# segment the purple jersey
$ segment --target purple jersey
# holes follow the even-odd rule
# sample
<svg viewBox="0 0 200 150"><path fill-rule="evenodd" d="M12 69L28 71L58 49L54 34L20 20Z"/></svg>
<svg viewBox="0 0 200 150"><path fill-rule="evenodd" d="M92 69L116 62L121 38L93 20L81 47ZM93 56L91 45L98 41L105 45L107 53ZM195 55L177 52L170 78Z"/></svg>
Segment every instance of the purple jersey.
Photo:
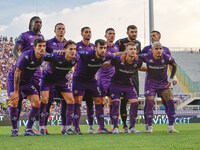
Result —
<svg viewBox="0 0 200 150"><path fill-rule="evenodd" d="M142 60L141 62L140 58L136 61L135 59L132 64L127 63L126 59L125 62L121 62L121 55L119 56L115 56L114 59L111 60L110 64L114 66L115 66L115 72L111 80L111 83L114 83L124 87L125 86L133 86L133 83L131 78L133 74L137 71L137 69L141 68L142 64Z"/></svg>
<svg viewBox="0 0 200 150"><path fill-rule="evenodd" d="M81 41L77 43L77 52L80 51L85 51L94 50L95 47L94 44L91 43L90 42L88 46L86 45Z"/></svg>
<svg viewBox="0 0 200 150"><path fill-rule="evenodd" d="M99 80L101 78L102 79L106 79L110 80L113 75L115 71L115 67L112 67L108 68L100 68L97 75ZM115 44L114 43L111 47L107 46L107 52L114 53L119 52L119 46Z"/></svg>
<svg viewBox="0 0 200 150"><path fill-rule="evenodd" d="M173 64L175 61L172 57L164 53L162 55L160 59L154 59L153 55L154 54L150 52L146 54L142 54L139 56L147 65L147 74L148 72L146 79L147 80L145 84L151 84L152 87L157 88L164 88L168 82L167 77L167 70L168 64Z"/></svg>
<svg viewBox="0 0 200 150"><path fill-rule="evenodd" d="M89 51L80 51L77 53L81 56L80 57L77 67L75 68L74 77L79 78L77 79L87 80L91 80L95 79L95 75L96 73L105 61L106 61L113 58L114 56L115 55L109 52L106 53L105 56L99 59L96 56L96 52L95 50L91 50Z"/></svg>
<svg viewBox="0 0 200 150"><path fill-rule="evenodd" d="M25 51L33 49L34 45L35 38L36 39L40 38L44 39L43 35L41 34L36 34L32 31L28 31L23 33L18 37L16 44L21 46L21 49L22 53Z"/></svg>
<svg viewBox="0 0 200 150"><path fill-rule="evenodd" d="M37 69L42 63L46 55L46 54L43 55L41 59L37 60L35 56L35 52L34 50L30 50L28 51L27 51L21 54L21 55L18 60L16 64L16 68L18 68L22 71L21 74L20 85L23 84L25 84L31 81L33 75Z"/></svg>
<svg viewBox="0 0 200 150"><path fill-rule="evenodd" d="M46 46L46 52L51 53L57 50L64 50L64 46L66 42L66 39L65 39L61 42L59 42L56 38L56 37L53 38L47 41Z"/></svg>
<svg viewBox="0 0 200 150"><path fill-rule="evenodd" d="M141 53L147 53L151 51L152 47L152 45L147 45L149 46L144 47ZM164 46L162 46L163 52L171 56L171 52L170 52L169 48L168 48Z"/></svg>
<svg viewBox="0 0 200 150"><path fill-rule="evenodd" d="M79 55L77 55L70 61L66 61L65 57L65 53L64 53L61 55L60 55L55 52L51 53L50 55L46 56L44 60L50 62L47 67L47 68L43 70L43 77L46 81L47 80L55 82L59 80L63 80L67 79L65 77L66 75L72 68L77 62L79 58Z"/></svg>

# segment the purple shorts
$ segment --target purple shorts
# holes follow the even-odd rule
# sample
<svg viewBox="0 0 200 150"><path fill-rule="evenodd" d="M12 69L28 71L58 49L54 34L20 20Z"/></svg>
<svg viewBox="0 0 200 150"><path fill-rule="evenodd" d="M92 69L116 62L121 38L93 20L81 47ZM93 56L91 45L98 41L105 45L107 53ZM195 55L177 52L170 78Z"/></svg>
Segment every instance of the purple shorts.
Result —
<svg viewBox="0 0 200 150"><path fill-rule="evenodd" d="M55 91L61 93L59 92L63 92L72 93L72 89L68 86L68 81L66 80L61 81L57 82L45 81L47 80L42 79L41 84L40 91L50 91L54 90L51 88L55 87Z"/></svg>
<svg viewBox="0 0 200 150"><path fill-rule="evenodd" d="M39 95L38 91L35 86L31 81L30 83L24 84L19 86L19 90L23 98L24 99L28 97L26 96L33 95Z"/></svg>
<svg viewBox="0 0 200 150"><path fill-rule="evenodd" d="M111 94L111 98L112 100L116 99L120 99L121 95L123 94L124 97L129 100L130 99L136 99L138 98L137 93L134 86L128 87L123 87L117 84L111 83L110 94Z"/></svg>
<svg viewBox="0 0 200 150"><path fill-rule="evenodd" d="M110 90L111 80L107 80L99 79L97 81L98 85L100 88L102 93L102 97L109 96L110 96Z"/></svg>
<svg viewBox="0 0 200 150"><path fill-rule="evenodd" d="M101 91L97 84L97 81L96 80L84 81L83 81L79 79L74 78L73 81L73 92L74 96L84 96L86 90L91 93L91 97L102 97Z"/></svg>
<svg viewBox="0 0 200 150"><path fill-rule="evenodd" d="M170 88L169 86L167 87L162 87L162 88L158 86L158 88L153 87L149 84L145 84L145 94L143 95L148 96L154 96L155 97L157 93L158 98L159 97L163 97L160 95L164 92L163 91Z"/></svg>
<svg viewBox="0 0 200 150"><path fill-rule="evenodd" d="M8 77L7 82L7 91L8 97L10 97L10 93L14 91L14 80L13 79L9 79Z"/></svg>

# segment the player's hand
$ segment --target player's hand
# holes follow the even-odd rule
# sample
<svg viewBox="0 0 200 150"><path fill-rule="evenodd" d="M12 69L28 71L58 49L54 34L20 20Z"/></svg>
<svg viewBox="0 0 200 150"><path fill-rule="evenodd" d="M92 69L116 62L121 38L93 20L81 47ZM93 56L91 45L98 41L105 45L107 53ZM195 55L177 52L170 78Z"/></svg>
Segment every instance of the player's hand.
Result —
<svg viewBox="0 0 200 150"><path fill-rule="evenodd" d="M167 82L169 83L164 87L170 87L171 86L171 82Z"/></svg>
<svg viewBox="0 0 200 150"><path fill-rule="evenodd" d="M177 84L177 80L173 80L172 84L173 82L173 85L176 85Z"/></svg>
<svg viewBox="0 0 200 150"><path fill-rule="evenodd" d="M56 53L59 55L61 55L65 52L62 50L57 50Z"/></svg>
<svg viewBox="0 0 200 150"><path fill-rule="evenodd" d="M18 100L19 100L19 93L17 92L11 92L11 93L10 97L9 97L11 101Z"/></svg>

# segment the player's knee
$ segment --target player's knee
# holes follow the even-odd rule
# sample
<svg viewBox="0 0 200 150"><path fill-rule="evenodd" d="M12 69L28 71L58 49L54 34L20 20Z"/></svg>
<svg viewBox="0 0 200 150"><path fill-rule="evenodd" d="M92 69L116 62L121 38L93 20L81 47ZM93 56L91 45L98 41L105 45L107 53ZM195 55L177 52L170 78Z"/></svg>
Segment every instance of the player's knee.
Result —
<svg viewBox="0 0 200 150"><path fill-rule="evenodd" d="M70 104L74 104L75 101L73 97L69 97L67 100L67 103Z"/></svg>
<svg viewBox="0 0 200 150"><path fill-rule="evenodd" d="M132 103L137 103L138 101L138 99L129 99L129 102Z"/></svg>
<svg viewBox="0 0 200 150"><path fill-rule="evenodd" d="M102 100L103 102L102 98L92 98L94 99L94 103L97 105L99 105L103 103Z"/></svg>
<svg viewBox="0 0 200 150"><path fill-rule="evenodd" d="M82 97L81 96L77 96L74 98L75 102L75 103L80 104L81 104L82 100Z"/></svg>
<svg viewBox="0 0 200 150"><path fill-rule="evenodd" d="M16 100L12 100L11 103L11 107L17 107L18 105L18 101Z"/></svg>
<svg viewBox="0 0 200 150"><path fill-rule="evenodd" d="M39 108L40 106L40 101L38 100L36 101L33 102L35 103L31 104L35 107Z"/></svg>

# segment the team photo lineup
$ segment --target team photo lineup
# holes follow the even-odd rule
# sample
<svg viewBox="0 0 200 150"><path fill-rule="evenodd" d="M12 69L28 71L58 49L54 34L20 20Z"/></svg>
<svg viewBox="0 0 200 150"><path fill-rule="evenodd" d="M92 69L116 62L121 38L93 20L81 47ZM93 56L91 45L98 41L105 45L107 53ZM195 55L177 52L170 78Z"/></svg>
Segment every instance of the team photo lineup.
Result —
<svg viewBox="0 0 200 150"><path fill-rule="evenodd" d="M12 52L17 62L9 73L7 80L7 91L11 105L10 110L10 119L12 126L12 132L10 136L12 137L21 135L18 123L20 115L22 102L23 99L28 99L31 104L31 109L29 114L28 123L23 136L51 135L47 128L47 124L50 113L50 108L55 98L59 98L61 106L60 110L61 122L61 129L60 134L67 135L83 134L79 125L81 114L81 107L82 101L86 102L87 109L88 129L88 133L95 134L111 134L128 133L135 134L144 132L147 133L153 133L153 115L154 101L156 96L160 97L165 108L165 112L169 120L169 124L168 129L163 129L163 132L178 133L179 131L174 128L175 114L175 108L173 96L173 85L177 84L176 74L177 66L175 59L172 57L169 49L160 43L161 33L155 30L151 31L151 38L152 44L141 49L141 43L137 39L137 27L134 25L127 25L127 37L122 39L115 40L115 29L109 27L105 31L105 39L96 39L94 44L90 42L92 34L90 27L85 26L80 29L82 39L79 43L64 38L66 31L64 23L55 23L54 31L56 36L46 41L40 31L42 27L42 21L40 17L35 16L30 19L29 26L29 31L22 33L18 38ZM138 115L139 98L139 86L144 86L145 105L144 106L145 129L142 131L137 130L136 120ZM111 130L106 129L104 123L104 106L107 99L109 104L111 126ZM138 71L146 72L145 85L139 85L139 76ZM119 130L119 116L123 123L123 129ZM96 130L94 127L94 117L96 117L98 126ZM129 126L127 123L127 117L129 113ZM129 111L127 113L127 106L130 106ZM170 70L169 79L167 71Z"/></svg>

